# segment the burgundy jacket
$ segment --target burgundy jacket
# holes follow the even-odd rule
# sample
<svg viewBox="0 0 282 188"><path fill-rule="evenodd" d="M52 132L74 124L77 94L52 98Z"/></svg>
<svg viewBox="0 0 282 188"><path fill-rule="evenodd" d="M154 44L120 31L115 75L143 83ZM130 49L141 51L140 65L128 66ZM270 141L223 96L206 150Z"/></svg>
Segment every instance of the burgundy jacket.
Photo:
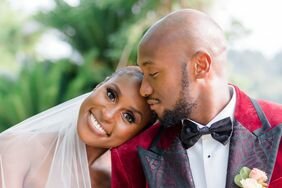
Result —
<svg viewBox="0 0 282 188"><path fill-rule="evenodd" d="M180 187L195 188L193 178L190 170L189 159L178 137L180 129L177 127L167 128L160 132L161 126L158 124L151 127L126 143L116 148L112 149L112 177L111 186L114 188L139 188L149 187L153 188L158 187ZM282 128L282 105L259 100L258 103L264 113L258 112L247 95L235 87L237 101L236 102L234 128L230 143L230 147L226 180L226 188L237 187L234 183L234 177L244 165L250 168L258 168L266 172L269 178L269 184L271 188L275 188L282 187L282 146L281 142ZM266 117L266 119L261 118L261 116ZM156 137L160 139L157 142ZM152 145L153 140L155 140L153 146Z"/></svg>

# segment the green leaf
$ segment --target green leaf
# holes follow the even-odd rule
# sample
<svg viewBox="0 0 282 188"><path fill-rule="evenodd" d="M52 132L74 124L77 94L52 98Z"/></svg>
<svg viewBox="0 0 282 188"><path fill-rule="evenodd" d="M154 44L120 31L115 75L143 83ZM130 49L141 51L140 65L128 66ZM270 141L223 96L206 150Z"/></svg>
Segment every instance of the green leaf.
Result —
<svg viewBox="0 0 282 188"><path fill-rule="evenodd" d="M240 171L240 176L244 179L248 178L249 176L250 171L252 170L247 167L242 167Z"/></svg>
<svg viewBox="0 0 282 188"><path fill-rule="evenodd" d="M235 176L234 181L237 186L242 187L243 187L241 183L239 182L243 179L240 174L239 174Z"/></svg>

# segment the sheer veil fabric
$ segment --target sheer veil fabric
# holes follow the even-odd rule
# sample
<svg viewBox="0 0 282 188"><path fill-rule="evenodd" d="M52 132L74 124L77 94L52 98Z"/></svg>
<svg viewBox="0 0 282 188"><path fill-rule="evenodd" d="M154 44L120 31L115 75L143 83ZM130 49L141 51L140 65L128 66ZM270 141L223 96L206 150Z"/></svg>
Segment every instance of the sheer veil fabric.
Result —
<svg viewBox="0 0 282 188"><path fill-rule="evenodd" d="M3 188L84 188L90 188L91 184L85 144L78 137L76 126L79 109L82 102L90 93L87 93L50 109L32 117L16 125L0 134L0 187Z"/></svg>

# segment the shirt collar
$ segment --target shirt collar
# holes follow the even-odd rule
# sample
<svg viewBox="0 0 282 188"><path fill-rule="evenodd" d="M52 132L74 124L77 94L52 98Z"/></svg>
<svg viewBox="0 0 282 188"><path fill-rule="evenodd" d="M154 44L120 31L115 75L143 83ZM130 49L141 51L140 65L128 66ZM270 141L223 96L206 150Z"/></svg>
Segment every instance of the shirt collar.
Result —
<svg viewBox="0 0 282 188"><path fill-rule="evenodd" d="M210 127L213 123L225 118L230 117L232 122L233 122L234 118L235 107L236 103L236 97L235 88L233 86L229 85L229 89L231 96L231 100L229 102L220 113L215 116L215 117L205 126ZM204 127L204 125L202 125L192 120L189 120L197 124L199 127L200 128Z"/></svg>

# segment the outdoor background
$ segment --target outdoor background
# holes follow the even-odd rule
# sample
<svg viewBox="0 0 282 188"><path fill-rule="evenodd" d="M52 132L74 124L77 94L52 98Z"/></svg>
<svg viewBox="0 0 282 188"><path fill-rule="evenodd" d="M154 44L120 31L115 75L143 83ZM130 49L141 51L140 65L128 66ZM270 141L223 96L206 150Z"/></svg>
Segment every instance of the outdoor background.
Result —
<svg viewBox="0 0 282 188"><path fill-rule="evenodd" d="M135 64L136 58L136 47L142 35L151 24L167 13L180 8L196 8L209 14L220 24L225 31L229 44L229 63L230 81L249 93L252 97L268 99L282 104L282 42L281 35L282 31L280 22L282 5L279 0L263 0L259 1L253 0L0 0L0 132L21 121L48 108L86 92L92 91L93 87L116 69L117 65Z"/></svg>

